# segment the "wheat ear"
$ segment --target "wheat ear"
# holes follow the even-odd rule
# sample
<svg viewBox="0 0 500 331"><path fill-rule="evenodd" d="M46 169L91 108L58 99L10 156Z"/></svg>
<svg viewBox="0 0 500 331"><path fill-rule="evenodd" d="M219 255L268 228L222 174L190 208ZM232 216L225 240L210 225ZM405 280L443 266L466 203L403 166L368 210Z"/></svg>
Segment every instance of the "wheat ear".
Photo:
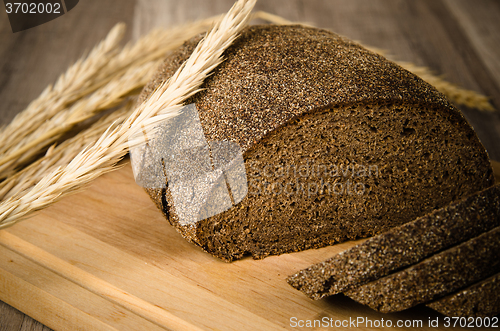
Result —
<svg viewBox="0 0 500 331"><path fill-rule="evenodd" d="M96 143L84 149L65 167L58 168L42 178L32 189L10 198L0 203L0 228L7 227L29 216L34 212L44 208L67 195L81 189L87 184L104 173L112 171L128 150L128 138L130 134L139 130L142 126L153 124L178 114L178 109L186 99L196 93L207 76L215 67L221 63L224 50L230 45L248 22L255 0L239 0L223 18L205 37L199 44L188 59L167 82L160 85L145 102L141 104L123 124L114 129L110 126Z"/></svg>
<svg viewBox="0 0 500 331"><path fill-rule="evenodd" d="M66 140L59 145L52 145L47 151L45 155L25 168L4 180L0 184L0 201L22 193L24 191L32 187L44 177L48 173L53 172L56 168L61 167L69 163L82 149L98 140L99 137L105 132L108 127L114 128L123 123L124 119L131 115L134 108L136 98L132 98L125 105L114 111L104 116L88 128L80 132L75 136Z"/></svg>
<svg viewBox="0 0 500 331"><path fill-rule="evenodd" d="M159 61L148 62L138 67L132 67L121 76L113 80L90 95L77 101L72 105L63 111L58 112L52 118L48 119L34 131L28 134L16 145L7 150L0 159L0 180L7 178L15 173L17 169L29 162L42 152L45 148L54 142L71 129L78 124L90 118L100 112L118 105L123 99L131 93L143 87L153 74L160 62Z"/></svg>
<svg viewBox="0 0 500 331"><path fill-rule="evenodd" d="M117 24L109 33L105 39L101 42L85 57L79 60L69 68L65 73L61 75L53 86L49 85L41 94L38 98L31 102L25 110L17 115L9 125L0 129L0 141L2 141L2 146L0 146L0 156L11 146L15 145L28 133L34 130L46 120L58 113L59 111L79 98L80 91L87 88L93 84L92 77L96 76L100 71L118 52L118 45L123 35L125 28L125 24ZM27 127L26 123L31 123Z"/></svg>

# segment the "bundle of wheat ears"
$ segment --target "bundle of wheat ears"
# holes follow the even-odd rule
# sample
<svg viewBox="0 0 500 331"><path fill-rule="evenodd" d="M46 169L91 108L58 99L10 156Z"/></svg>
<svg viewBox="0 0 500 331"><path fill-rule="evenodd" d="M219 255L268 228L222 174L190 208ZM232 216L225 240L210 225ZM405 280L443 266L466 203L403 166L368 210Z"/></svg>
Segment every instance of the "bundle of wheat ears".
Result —
<svg viewBox="0 0 500 331"><path fill-rule="evenodd" d="M76 62L22 112L18 114L10 124L0 130L0 183L0 229L12 225L68 195L82 188L101 175L117 168L117 164L128 152L130 135L140 128L147 127L176 115L184 100L197 93L205 78L222 60L222 54L251 19L261 19L274 24L294 24L284 18L264 12L250 14L256 0L239 0L226 15L209 18L169 29L159 29L120 49L119 45L125 29L124 24L118 24L109 33L86 57ZM178 47L186 40L210 30L190 57L171 79L154 92L150 98L140 105L135 105L135 98L152 75L167 52ZM434 75L427 69L407 63L399 63L405 68L420 76L446 95L453 102L486 111L494 110L486 97L472 91L462 89ZM88 120L94 120L94 124L68 139L61 141L66 135ZM27 121L29 129L25 130Z"/></svg>

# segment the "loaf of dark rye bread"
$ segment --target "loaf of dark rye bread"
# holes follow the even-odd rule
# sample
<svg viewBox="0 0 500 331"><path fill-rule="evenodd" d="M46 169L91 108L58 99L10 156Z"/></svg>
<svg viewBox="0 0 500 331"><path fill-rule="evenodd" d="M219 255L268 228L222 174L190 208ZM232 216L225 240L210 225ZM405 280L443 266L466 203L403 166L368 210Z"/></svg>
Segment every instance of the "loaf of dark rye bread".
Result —
<svg viewBox="0 0 500 331"><path fill-rule="evenodd" d="M311 266L291 276L287 280L289 284L303 292L311 298L316 299L342 292L387 275L391 272L416 263L433 254L449 247L466 241L496 227L500 226L500 185L496 185L430 213L413 221L394 228L370 239L323 262Z"/></svg>
<svg viewBox="0 0 500 331"><path fill-rule="evenodd" d="M427 306L447 316L454 317L491 317L500 314L500 273L497 274L461 290L433 302L427 304Z"/></svg>
<svg viewBox="0 0 500 331"><path fill-rule="evenodd" d="M375 235L412 220L444 205L492 185L493 177L487 154L474 132L459 111L431 86L406 70L346 39L328 31L298 26L255 26L246 28L224 55L225 60L202 85L204 89L185 103L196 105L207 141L233 141L241 147L246 167L249 192L242 201L228 210L190 225L181 225L169 189L148 189L148 193L169 221L187 239L218 258L229 261L251 254L255 258L325 246L350 239ZM167 57L157 74L145 88L138 102L145 99L163 81L169 78L189 56L201 37L189 41Z"/></svg>
<svg viewBox="0 0 500 331"><path fill-rule="evenodd" d="M454 292L459 289L475 283L500 271L500 251L497 246L500 241L500 226L465 242L434 255L414 265L358 287L344 292L349 297L378 311L386 313L400 311L438 298Z"/></svg>

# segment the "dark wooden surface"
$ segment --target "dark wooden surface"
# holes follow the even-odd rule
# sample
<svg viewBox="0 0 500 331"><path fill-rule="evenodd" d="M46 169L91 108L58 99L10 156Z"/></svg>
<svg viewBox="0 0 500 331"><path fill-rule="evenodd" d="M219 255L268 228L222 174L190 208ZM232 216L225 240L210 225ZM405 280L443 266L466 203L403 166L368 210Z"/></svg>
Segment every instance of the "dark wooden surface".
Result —
<svg viewBox="0 0 500 331"><path fill-rule="evenodd" d="M455 84L489 95L496 110L500 108L500 14L500 0L370 0L260 0L256 9L271 12L295 21L308 22L319 27L331 29L336 32L369 45L384 49L395 59L426 66ZM136 38L154 26L167 26L224 12L231 6L233 0L191 0L187 1L161 0L85 0L67 14L53 21L26 31L13 34L2 6L0 16L0 124L7 123L73 62L104 37L112 26L120 20L128 24L126 39ZM500 113L484 113L464 107L459 107L477 132L493 160L500 160ZM0 331L21 330L50 330L44 326L6 304L0 301Z"/></svg>

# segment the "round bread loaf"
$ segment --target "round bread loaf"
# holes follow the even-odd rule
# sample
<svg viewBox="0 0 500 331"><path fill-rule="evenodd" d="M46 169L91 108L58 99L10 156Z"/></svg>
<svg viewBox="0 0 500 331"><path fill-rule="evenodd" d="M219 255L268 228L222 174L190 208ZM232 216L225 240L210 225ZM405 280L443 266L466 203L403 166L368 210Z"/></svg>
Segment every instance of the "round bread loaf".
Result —
<svg viewBox="0 0 500 331"><path fill-rule="evenodd" d="M188 225L180 223L168 188L147 190L159 208L184 237L218 258L229 261L251 254L255 258L325 246L350 239L376 235L493 184L493 176L486 151L463 116L434 88L406 70L346 39L328 31L300 26L253 26L244 30L241 35L224 54L225 59L204 82L203 90L187 101L196 105L205 136L208 141L233 141L242 148L249 191L243 200L224 212ZM189 56L202 37L190 41L169 56L142 93L140 103L163 81L169 78Z"/></svg>

